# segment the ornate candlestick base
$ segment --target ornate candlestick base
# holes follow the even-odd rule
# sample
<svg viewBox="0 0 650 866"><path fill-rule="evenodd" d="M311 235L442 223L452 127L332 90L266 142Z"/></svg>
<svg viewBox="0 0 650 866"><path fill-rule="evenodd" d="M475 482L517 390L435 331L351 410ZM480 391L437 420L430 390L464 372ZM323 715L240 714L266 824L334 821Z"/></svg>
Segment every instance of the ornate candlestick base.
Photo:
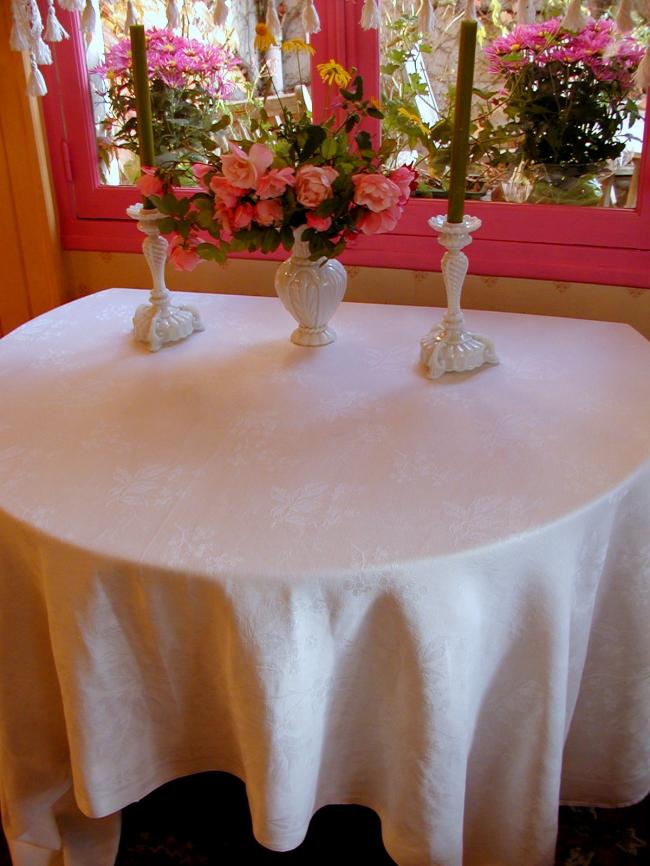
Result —
<svg viewBox="0 0 650 866"><path fill-rule="evenodd" d="M171 304L171 293L166 287L164 273L168 247L168 241L160 235L158 224L163 215L155 209L145 209L140 203L127 208L127 214L138 221L138 229L147 235L143 243L143 252L152 274L153 286L148 304L138 306L133 319L135 339L147 344L151 351L158 351L165 343L177 341L186 337L195 331L205 330L198 312L193 306L186 305L176 306Z"/></svg>
<svg viewBox="0 0 650 866"><path fill-rule="evenodd" d="M462 223L448 223L445 216L440 215L429 219L429 226L440 233L439 241L448 251L443 255L441 265L447 297L448 307L440 325L436 326L420 341L421 347L420 361L427 369L428 378L436 379L446 372L459 372L472 370L485 364L499 364L493 343L490 339L464 330L464 317L459 305L463 282L468 268L468 259L461 250L473 241L469 233L480 227L482 221L475 217L465 216Z"/></svg>

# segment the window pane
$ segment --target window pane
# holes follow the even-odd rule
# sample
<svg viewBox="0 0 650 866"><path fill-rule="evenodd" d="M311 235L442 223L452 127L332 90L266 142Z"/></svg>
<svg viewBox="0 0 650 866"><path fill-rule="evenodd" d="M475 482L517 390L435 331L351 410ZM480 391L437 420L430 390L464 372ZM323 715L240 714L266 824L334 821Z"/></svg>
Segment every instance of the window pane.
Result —
<svg viewBox="0 0 650 866"><path fill-rule="evenodd" d="M641 95L630 86L631 74L641 55L648 27L637 12L633 12L635 27L629 35L620 34L612 18L617 13L601 3L602 17L576 34L558 28L565 10L561 2L544 3L531 25L521 28L516 21L516 9L524 4L486 0L476 7L479 21L467 196L485 200L620 207L635 207L645 105ZM448 180L459 28L465 4L437 3L434 30L424 36L418 32L418 1L396 0L382 5L381 54L381 83L385 134L399 138L401 162L417 161L421 176L419 195L445 197Z"/></svg>
<svg viewBox="0 0 650 866"><path fill-rule="evenodd" d="M212 149L220 152L228 138L249 137L262 106L270 117L279 116L283 108L297 115L311 110L310 85L310 55L302 49L283 51L279 42L264 49L255 46L256 24L265 21L266 0L239 0L231 4L225 23L215 23L214 1L177 0L181 18L173 31L168 26L166 0L99 0L100 15L91 39L87 39L86 58L90 76L96 130L99 174L103 184L132 184L139 174L136 122L133 110L134 98L130 82L128 25L130 9L146 27L156 153L160 157L188 154L188 162L200 161ZM283 0L277 7L284 42L306 39L301 21L302 0Z"/></svg>

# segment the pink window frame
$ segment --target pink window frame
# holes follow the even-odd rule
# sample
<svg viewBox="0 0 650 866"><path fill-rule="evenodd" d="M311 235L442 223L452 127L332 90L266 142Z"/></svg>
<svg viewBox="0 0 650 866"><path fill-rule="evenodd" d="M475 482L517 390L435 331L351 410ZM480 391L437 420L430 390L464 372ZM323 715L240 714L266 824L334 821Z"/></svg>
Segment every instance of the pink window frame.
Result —
<svg viewBox="0 0 650 866"><path fill-rule="evenodd" d="M482 219L482 227L475 234L471 252L471 268L474 275L518 277L650 288L650 136L646 125L636 209L594 208L475 202L469 203L466 211ZM54 46L56 63L45 71L49 92L43 102L64 249L136 252L141 249L141 237L124 211L138 198L134 187L108 187L100 185L97 169L93 124L82 38L73 13L61 13L63 22L72 39ZM412 199L393 234L359 239L342 257L347 264L439 271L441 250L426 222L444 208L444 202L428 199ZM329 0L320 4L321 32L312 38L316 53L313 63L333 58L348 67L354 66L362 73L367 95L379 94L379 51L376 31L363 31L359 25L359 4L341 0ZM315 113L325 109L329 92L314 74L312 89ZM270 257L282 259L282 250Z"/></svg>

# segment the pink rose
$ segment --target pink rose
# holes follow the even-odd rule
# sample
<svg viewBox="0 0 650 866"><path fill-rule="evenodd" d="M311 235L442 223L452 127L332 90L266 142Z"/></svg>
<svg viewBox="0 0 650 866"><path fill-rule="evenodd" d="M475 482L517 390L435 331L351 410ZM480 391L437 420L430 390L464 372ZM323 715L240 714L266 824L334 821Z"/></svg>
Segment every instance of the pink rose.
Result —
<svg viewBox="0 0 650 866"><path fill-rule="evenodd" d="M254 209L253 205L247 202L245 202L240 204L235 208L232 220L232 224L235 229L245 229L249 227L254 217Z"/></svg>
<svg viewBox="0 0 650 866"><path fill-rule="evenodd" d="M298 202L309 208L316 208L332 194L331 184L338 175L338 170L328 166L318 167L310 164L306 164L299 168L296 174L296 195Z"/></svg>
<svg viewBox="0 0 650 866"><path fill-rule="evenodd" d="M143 167L141 176L137 180L135 184L144 197L149 197L153 195L162 195L163 191L163 185L160 179L154 173L154 169L149 167Z"/></svg>
<svg viewBox="0 0 650 866"><path fill-rule="evenodd" d="M209 165L200 163L192 164L192 172L194 176L198 181L201 187L207 190L208 188L204 178L207 173L213 171L213 167Z"/></svg>
<svg viewBox="0 0 650 866"><path fill-rule="evenodd" d="M378 213L398 204L402 195L400 188L395 182L380 174L356 174L351 177L355 187L354 202L367 208L373 212Z"/></svg>
<svg viewBox="0 0 650 866"><path fill-rule="evenodd" d="M326 231L330 228L332 221L332 217L321 217L317 216L312 212L308 212L306 216L307 226L318 231Z"/></svg>
<svg viewBox="0 0 650 866"><path fill-rule="evenodd" d="M417 172L413 170L410 166L403 166L393 171L388 175L389 179L395 183L400 189L401 195L398 204L404 207L409 198L417 177Z"/></svg>
<svg viewBox="0 0 650 866"><path fill-rule="evenodd" d="M273 162L273 155L270 149L265 145L258 143L253 144L248 154L237 145L230 141L230 153L222 156L222 170L224 176L233 186L244 189L254 188L259 178Z"/></svg>
<svg viewBox="0 0 650 866"><path fill-rule="evenodd" d="M177 270L187 271L191 271L202 261L196 252L196 244L190 241L186 244L180 236L176 236L172 242L169 254L170 259Z"/></svg>
<svg viewBox="0 0 650 866"><path fill-rule="evenodd" d="M232 185L225 177L217 176L213 176L209 183L209 187L213 192L215 201L219 201L225 206L229 208L234 208L238 202L243 190Z"/></svg>
<svg viewBox="0 0 650 866"><path fill-rule="evenodd" d="M370 235L389 232L393 230L402 214L402 208L398 205L394 205L380 212L375 212L371 211L363 213L357 219L357 226L365 235Z"/></svg>
<svg viewBox="0 0 650 866"><path fill-rule="evenodd" d="M295 182L295 176L293 168L289 167L279 169L272 169L258 180L256 188L257 195L261 199L266 199L275 198L283 194L287 185L294 186Z"/></svg>
<svg viewBox="0 0 650 866"><path fill-rule="evenodd" d="M259 224L263 226L269 226L275 223L282 222L284 214L281 203L275 199L265 199L256 203L254 210L254 220Z"/></svg>

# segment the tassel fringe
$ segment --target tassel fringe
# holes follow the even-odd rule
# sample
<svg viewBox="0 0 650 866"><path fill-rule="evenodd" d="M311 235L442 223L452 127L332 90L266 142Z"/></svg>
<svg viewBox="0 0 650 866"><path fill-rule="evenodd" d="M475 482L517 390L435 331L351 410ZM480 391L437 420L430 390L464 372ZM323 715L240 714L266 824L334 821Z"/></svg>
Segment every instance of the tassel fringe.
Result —
<svg viewBox="0 0 650 866"><path fill-rule="evenodd" d="M86 5L82 14L81 21L81 30L89 42L92 38L97 22L97 14L92 0L86 0Z"/></svg>
<svg viewBox="0 0 650 866"><path fill-rule="evenodd" d="M10 48L15 51L24 51L30 49L30 40L24 29L14 20L10 38Z"/></svg>
<svg viewBox="0 0 650 866"><path fill-rule="evenodd" d="M63 9L67 11L80 13L84 10L85 0L59 0L59 6Z"/></svg>
<svg viewBox="0 0 650 866"><path fill-rule="evenodd" d="M535 22L535 9L533 0L518 0L517 7L517 23L521 25L531 24Z"/></svg>
<svg viewBox="0 0 650 866"><path fill-rule="evenodd" d="M418 29L421 34L425 36L432 34L435 27L435 14L432 2L432 0L421 0L420 6L418 10Z"/></svg>
<svg viewBox="0 0 650 866"><path fill-rule="evenodd" d="M215 0L215 3L213 11L213 21L216 26L225 27L229 12L229 5L227 0Z"/></svg>
<svg viewBox="0 0 650 866"><path fill-rule="evenodd" d="M282 26L276 9L274 0L268 0L266 15L266 24L277 43L282 43Z"/></svg>
<svg viewBox="0 0 650 866"><path fill-rule="evenodd" d="M52 55L50 49L40 36L39 36L33 45L33 51L36 62L39 65L52 65Z"/></svg>
<svg viewBox="0 0 650 866"><path fill-rule="evenodd" d="M314 34L321 31L320 20L316 9L313 0L306 0L302 15L302 19L304 30L306 35Z"/></svg>
<svg viewBox="0 0 650 866"><path fill-rule="evenodd" d="M45 31L45 39L50 42L59 42L69 38L69 35L57 19L54 4L54 0L49 0L49 5L47 15L47 21Z"/></svg>
<svg viewBox="0 0 650 866"><path fill-rule="evenodd" d="M125 24L125 31L128 35L130 26L138 23L137 13L132 0L128 0Z"/></svg>
<svg viewBox="0 0 650 866"><path fill-rule="evenodd" d="M625 33L631 31L634 26L634 22L632 18L632 0L621 0L615 19L617 27L621 33Z"/></svg>
<svg viewBox="0 0 650 866"><path fill-rule="evenodd" d="M381 15L378 0L365 0L361 15L360 23L362 28L365 30L373 29L378 30L381 24Z"/></svg>
<svg viewBox="0 0 650 866"><path fill-rule="evenodd" d="M32 96L44 96L47 92L47 88L43 76L38 68L36 60L33 54L32 54L30 62L31 62L31 73L28 81L27 92Z"/></svg>
<svg viewBox="0 0 650 866"><path fill-rule="evenodd" d="M180 28L181 21L180 10L178 6L177 0L167 0L166 10L167 26L169 29L174 30Z"/></svg>
<svg viewBox="0 0 650 866"><path fill-rule="evenodd" d="M634 78L635 86L641 90L647 90L650 86L650 41L644 55L636 71Z"/></svg>
<svg viewBox="0 0 650 866"><path fill-rule="evenodd" d="M567 29L573 31L579 31L584 28L587 19L582 11L581 4L581 0L570 0L565 16L562 22L562 26Z"/></svg>

